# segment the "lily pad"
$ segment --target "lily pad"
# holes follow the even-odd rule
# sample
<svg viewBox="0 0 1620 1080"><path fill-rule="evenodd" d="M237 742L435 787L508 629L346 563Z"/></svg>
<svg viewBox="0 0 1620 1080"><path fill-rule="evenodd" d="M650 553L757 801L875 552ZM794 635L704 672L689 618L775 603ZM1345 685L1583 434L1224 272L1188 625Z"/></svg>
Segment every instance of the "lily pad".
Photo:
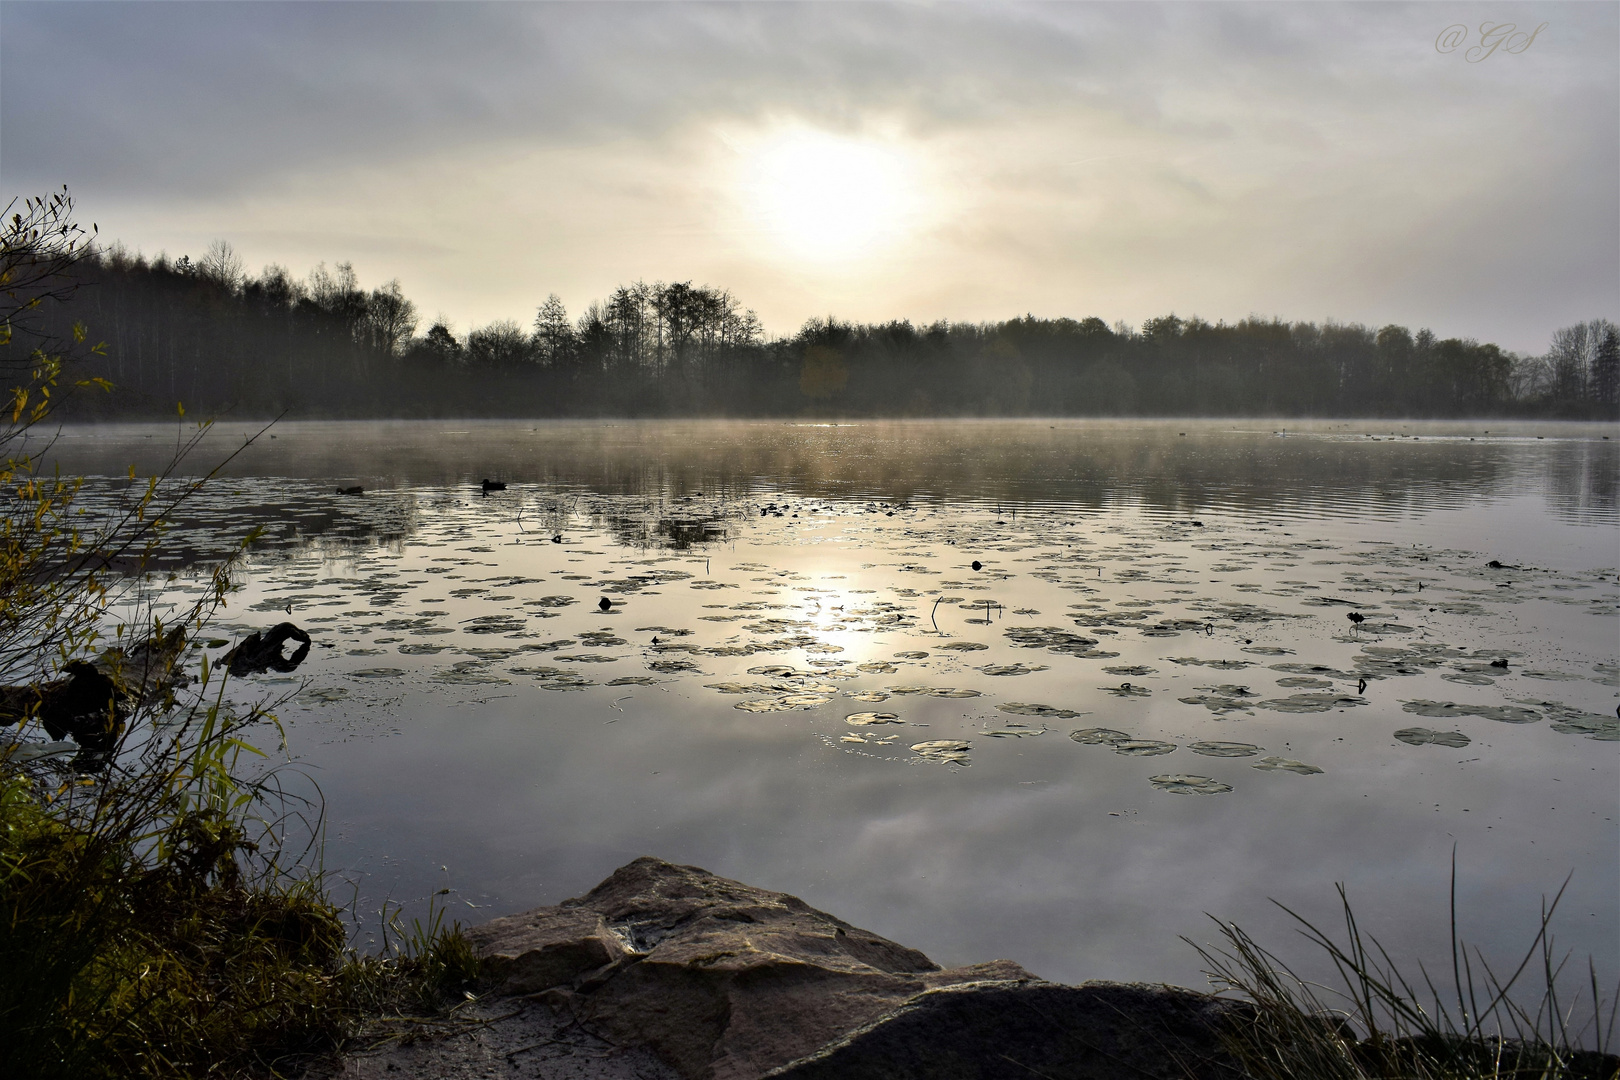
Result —
<svg viewBox="0 0 1620 1080"><path fill-rule="evenodd" d="M968 767L971 763L969 759L970 744L966 741L954 740L933 740L912 745L910 749L924 760L936 763Z"/></svg>
<svg viewBox="0 0 1620 1080"><path fill-rule="evenodd" d="M407 672L403 669L387 667L352 670L346 673L349 677L358 678L372 679L395 678L403 675Z"/></svg>
<svg viewBox="0 0 1620 1080"><path fill-rule="evenodd" d="M1302 775L1322 774L1323 770L1318 767L1295 760L1278 756L1269 756L1253 764L1250 768L1273 771L1287 771Z"/></svg>
<svg viewBox="0 0 1620 1080"><path fill-rule="evenodd" d="M1471 715L1471 709L1449 702L1438 702L1420 699L1403 702L1403 711L1416 715L1433 718L1451 718Z"/></svg>
<svg viewBox="0 0 1620 1080"><path fill-rule="evenodd" d="M1155 674L1156 669L1142 665L1105 666L1102 670L1106 673L1114 675L1138 677Z"/></svg>
<svg viewBox="0 0 1620 1080"><path fill-rule="evenodd" d="M1321 665L1297 663L1272 664L1270 669L1297 675L1304 675L1354 681L1361 676L1357 673L1344 671Z"/></svg>
<svg viewBox="0 0 1620 1080"><path fill-rule="evenodd" d="M1214 693L1205 693L1178 698L1183 703L1204 706L1217 715L1239 711L1252 715L1249 703L1237 697Z"/></svg>
<svg viewBox="0 0 1620 1080"><path fill-rule="evenodd" d="M889 699L890 695L882 691L869 690L867 691L845 691L845 695L853 700L874 703L885 701Z"/></svg>
<svg viewBox="0 0 1620 1080"><path fill-rule="evenodd" d="M859 712L845 716L845 723L854 726L866 726L888 724L901 724L905 722L897 714L885 712Z"/></svg>
<svg viewBox="0 0 1620 1080"><path fill-rule="evenodd" d="M977 669L988 676L996 677L1015 676L1027 674L1048 669L1047 665L1027 665L1020 663L1015 663L1008 665L988 665Z"/></svg>
<svg viewBox="0 0 1620 1080"><path fill-rule="evenodd" d="M1232 787L1208 777L1188 774L1165 774L1149 777L1149 781L1156 789L1176 794L1211 795L1230 792Z"/></svg>
<svg viewBox="0 0 1620 1080"><path fill-rule="evenodd" d="M1483 674L1468 672L1447 672L1440 675L1443 680L1466 685L1485 686L1494 685L1495 680Z"/></svg>
<svg viewBox="0 0 1620 1080"><path fill-rule="evenodd" d="M1024 648L1044 648L1050 651L1085 658L1094 658L1101 655L1095 650L1098 640L1055 627L1013 627L1005 630L1005 634L1016 646Z"/></svg>
<svg viewBox="0 0 1620 1080"><path fill-rule="evenodd" d="M1069 735L1071 740L1081 744L1094 745L1111 745L1119 742L1130 741L1132 737L1127 733L1113 729L1096 727L1076 730Z"/></svg>
<svg viewBox="0 0 1620 1080"><path fill-rule="evenodd" d="M980 735L997 738L1017 738L1039 736L1047 730L1044 726L1039 728L1023 725L1012 724L1001 728L980 730Z"/></svg>
<svg viewBox="0 0 1620 1080"><path fill-rule="evenodd" d="M1214 741L1202 741L1189 744L1188 749L1197 754L1220 758L1235 758L1255 756L1263 749L1253 744L1238 742Z"/></svg>
<svg viewBox="0 0 1620 1080"><path fill-rule="evenodd" d="M1421 727L1411 727L1394 731L1394 738L1406 744L1415 746L1432 744L1453 748L1461 748L1467 746L1471 741L1469 737L1459 732L1441 732Z"/></svg>
<svg viewBox="0 0 1620 1080"><path fill-rule="evenodd" d="M1331 711L1335 709L1368 704L1365 698L1343 696L1330 693L1300 693L1283 698L1263 700L1257 703L1260 707L1275 711L1289 713L1315 713Z"/></svg>
<svg viewBox="0 0 1620 1080"><path fill-rule="evenodd" d="M988 646L980 643L967 641L953 641L938 647L942 650L965 652L986 650Z"/></svg>
<svg viewBox="0 0 1620 1080"><path fill-rule="evenodd" d="M1403 711L1427 717L1446 718L1471 715L1506 723L1521 724L1533 723L1542 719L1542 714L1534 709L1508 705L1493 706L1481 705L1464 705L1448 702L1436 702L1419 699L1403 703Z"/></svg>
<svg viewBox="0 0 1620 1080"><path fill-rule="evenodd" d="M897 651L894 655L898 658L902 659L915 660L925 659L929 656L928 652L920 650Z"/></svg>
<svg viewBox="0 0 1620 1080"><path fill-rule="evenodd" d="M1122 740L1111 743L1113 751L1122 755L1147 757L1158 756L1172 752L1176 749L1176 744L1157 740Z"/></svg>
<svg viewBox="0 0 1620 1080"><path fill-rule="evenodd" d="M1126 682L1116 687L1103 687L1102 689L1116 696L1128 698L1150 696L1151 691L1146 688Z"/></svg>
<svg viewBox="0 0 1620 1080"><path fill-rule="evenodd" d="M770 698L772 699L754 699L737 703L732 707L737 710L753 713L763 713L792 710L792 706L784 704L780 699Z"/></svg>
<svg viewBox="0 0 1620 1080"><path fill-rule="evenodd" d="M1008 702L996 706L999 710L1010 714L1065 719L1076 718L1084 714L1072 710L1059 708L1043 704Z"/></svg>

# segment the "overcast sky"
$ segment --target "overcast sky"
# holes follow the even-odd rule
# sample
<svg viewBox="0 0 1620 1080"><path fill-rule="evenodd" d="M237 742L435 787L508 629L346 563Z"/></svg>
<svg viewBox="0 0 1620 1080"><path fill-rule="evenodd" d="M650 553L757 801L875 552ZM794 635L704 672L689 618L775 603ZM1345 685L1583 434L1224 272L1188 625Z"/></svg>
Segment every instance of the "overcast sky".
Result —
<svg viewBox="0 0 1620 1080"><path fill-rule="evenodd" d="M145 252L199 255L215 237L232 242L251 272L274 261L303 276L318 262L352 261L366 287L397 277L427 320L442 314L459 332L501 317L528 323L550 291L574 312L628 280L689 280L730 289L778 335L825 313L862 321L1094 315L1135 324L1159 314L1405 323L1539 353L1556 327L1620 311L1620 9L1615 3L1030 4L20 3L0 2L0 190L9 196L68 186L104 236ZM1479 49L1482 23L1518 27L1493 53Z"/></svg>

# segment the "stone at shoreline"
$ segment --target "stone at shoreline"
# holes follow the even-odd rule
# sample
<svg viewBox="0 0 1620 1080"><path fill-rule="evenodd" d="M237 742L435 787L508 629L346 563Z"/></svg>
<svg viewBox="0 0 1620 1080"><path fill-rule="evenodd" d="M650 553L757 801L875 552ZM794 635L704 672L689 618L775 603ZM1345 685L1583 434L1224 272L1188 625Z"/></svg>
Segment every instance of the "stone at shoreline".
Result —
<svg viewBox="0 0 1620 1080"><path fill-rule="evenodd" d="M785 894L758 889L690 867L642 857L618 870L584 897L497 920L469 931L490 989L499 994L533 994L614 1044L648 1048L687 1080L937 1078L1170 1078L1234 1076L1218 1047L1217 1025L1241 1005L1179 988L1093 983L1074 988L1047 983L1007 960L944 970L923 954L852 926Z"/></svg>

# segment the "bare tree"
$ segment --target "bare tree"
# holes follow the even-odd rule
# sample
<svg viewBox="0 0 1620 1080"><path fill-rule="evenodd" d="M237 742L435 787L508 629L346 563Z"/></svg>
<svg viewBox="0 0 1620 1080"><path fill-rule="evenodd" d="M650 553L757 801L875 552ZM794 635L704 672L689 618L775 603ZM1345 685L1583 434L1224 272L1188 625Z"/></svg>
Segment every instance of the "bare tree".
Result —
<svg viewBox="0 0 1620 1080"><path fill-rule="evenodd" d="M532 356L528 338L516 322L509 320L501 320L470 332L466 345L466 356L469 364L492 367L514 366L531 360Z"/></svg>
<svg viewBox="0 0 1620 1080"><path fill-rule="evenodd" d="M1547 357L1551 380L1551 393L1560 401L1572 401L1583 397L1590 363L1593 344L1588 324L1578 323L1555 332Z"/></svg>
<svg viewBox="0 0 1620 1080"><path fill-rule="evenodd" d="M415 330L418 320L414 304L403 295L398 279L394 279L371 293L367 302L365 316L370 330L371 344L375 350L386 355L396 355L410 339Z"/></svg>
<svg viewBox="0 0 1620 1080"><path fill-rule="evenodd" d="M196 264L198 276L215 283L230 293L235 293L244 280L243 263L229 242L216 238L209 246L206 252Z"/></svg>

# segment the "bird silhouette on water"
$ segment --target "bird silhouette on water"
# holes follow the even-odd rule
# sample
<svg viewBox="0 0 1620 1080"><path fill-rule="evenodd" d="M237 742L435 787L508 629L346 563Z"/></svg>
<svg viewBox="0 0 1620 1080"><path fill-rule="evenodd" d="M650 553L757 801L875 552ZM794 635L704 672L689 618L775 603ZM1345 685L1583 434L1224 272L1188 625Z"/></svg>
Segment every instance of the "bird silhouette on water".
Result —
<svg viewBox="0 0 1620 1080"><path fill-rule="evenodd" d="M610 599L604 596L599 600L598 607L602 612L606 612L610 610L612 606L612 603Z"/></svg>
<svg viewBox="0 0 1620 1080"><path fill-rule="evenodd" d="M983 565L979 560L974 560L971 564L971 568L975 571L981 570Z"/></svg>
<svg viewBox="0 0 1620 1080"><path fill-rule="evenodd" d="M485 478L481 484L481 490L486 493L494 491L502 491L506 490L507 486L505 482L495 481Z"/></svg>

